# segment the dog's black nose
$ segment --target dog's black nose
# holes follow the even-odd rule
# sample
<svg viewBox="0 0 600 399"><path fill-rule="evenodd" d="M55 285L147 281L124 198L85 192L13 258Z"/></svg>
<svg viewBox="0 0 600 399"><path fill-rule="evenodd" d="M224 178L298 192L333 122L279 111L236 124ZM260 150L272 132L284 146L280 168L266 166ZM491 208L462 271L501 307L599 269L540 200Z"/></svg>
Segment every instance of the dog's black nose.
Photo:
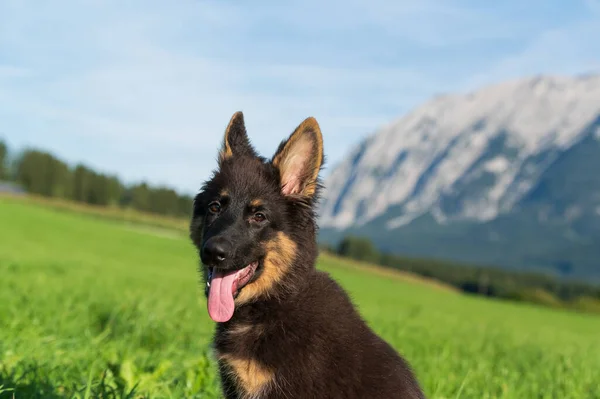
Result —
<svg viewBox="0 0 600 399"><path fill-rule="evenodd" d="M225 238L221 237L213 237L206 241L203 247L203 252L202 256L204 263L211 264L217 264L222 262L229 256L231 249L231 245Z"/></svg>

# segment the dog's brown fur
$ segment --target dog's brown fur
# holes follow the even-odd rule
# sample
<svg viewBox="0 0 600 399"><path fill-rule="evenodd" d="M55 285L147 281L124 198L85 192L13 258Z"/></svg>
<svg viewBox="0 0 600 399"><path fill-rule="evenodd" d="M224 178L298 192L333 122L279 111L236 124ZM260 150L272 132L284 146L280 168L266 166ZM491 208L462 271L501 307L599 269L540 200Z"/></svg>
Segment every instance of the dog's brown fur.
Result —
<svg viewBox="0 0 600 399"><path fill-rule="evenodd" d="M219 155L219 168L196 197L190 234L204 264L204 244L212 237L230 237L233 244L222 267L235 270L259 259L260 265L251 281L240 290L235 300L235 311L230 320L217 324L214 342L224 395L228 398L387 398L425 398L409 366L392 347L375 334L362 319L344 290L325 273L316 270L317 246L314 208L320 186L318 176L324 159L321 131L315 118L306 119L279 148L271 160L258 157L247 138L242 112L234 114L226 130L222 148ZM207 211L210 201L220 201L223 207L217 214ZM266 221L255 222L252 218L258 211L266 215ZM201 266L202 275L207 278L206 267Z"/></svg>

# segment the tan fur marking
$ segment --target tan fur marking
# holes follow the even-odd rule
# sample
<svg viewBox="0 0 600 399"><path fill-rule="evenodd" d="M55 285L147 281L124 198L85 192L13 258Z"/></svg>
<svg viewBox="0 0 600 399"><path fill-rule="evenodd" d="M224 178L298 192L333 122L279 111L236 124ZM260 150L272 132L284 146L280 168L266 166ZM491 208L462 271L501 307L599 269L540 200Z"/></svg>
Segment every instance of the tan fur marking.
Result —
<svg viewBox="0 0 600 399"><path fill-rule="evenodd" d="M228 190L224 189L220 192L220 196L223 197L227 197L229 194Z"/></svg>
<svg viewBox="0 0 600 399"><path fill-rule="evenodd" d="M226 138L225 137L224 147L225 147L224 151L221 152L220 156L221 160L224 160L229 158L233 156L233 153Z"/></svg>
<svg viewBox="0 0 600 399"><path fill-rule="evenodd" d="M220 153L219 156L221 161L223 161L233 156L233 153L230 146L228 142L228 138L227 137L229 133L229 130L227 130L224 140L224 144L223 149Z"/></svg>
<svg viewBox="0 0 600 399"><path fill-rule="evenodd" d="M234 113L229 122L225 132L223 144L223 148L219 155L221 161L230 158L233 154L231 147L229 143L228 137L234 122L243 114L240 112Z"/></svg>
<svg viewBox="0 0 600 399"><path fill-rule="evenodd" d="M255 199L250 202L250 206L253 207L259 207L264 203L259 199Z"/></svg>
<svg viewBox="0 0 600 399"><path fill-rule="evenodd" d="M312 163L304 186L301 190L301 194L307 196L313 196L316 190L317 177L320 170L323 154L323 142L322 135L319 124L314 117L308 117L298 126L289 138L285 146L281 152L274 157L273 161L273 165L280 169L282 176L286 174L286 167L291 164L295 154L290 154L293 148L296 151L307 145L316 145L315 152L315 156L310 159ZM315 133L315 141L307 144L302 143L301 140L306 140L305 131L311 131Z"/></svg>
<svg viewBox="0 0 600 399"><path fill-rule="evenodd" d="M238 305L249 301L260 296L269 296L274 285L279 282L290 267L296 255L297 246L286 234L279 232L277 236L266 244L266 249L267 253L264 260L264 269L258 279L244 287L235 301Z"/></svg>
<svg viewBox="0 0 600 399"><path fill-rule="evenodd" d="M219 355L219 361L223 362L231 367L233 376L237 379L238 383L242 386L246 394L246 397L257 397L265 387L273 380L274 372L256 361L252 359L241 359L228 354Z"/></svg>
<svg viewBox="0 0 600 399"><path fill-rule="evenodd" d="M249 324L242 324L238 325L235 325L232 327L228 329L228 334L232 335L245 334L252 330L254 326Z"/></svg>

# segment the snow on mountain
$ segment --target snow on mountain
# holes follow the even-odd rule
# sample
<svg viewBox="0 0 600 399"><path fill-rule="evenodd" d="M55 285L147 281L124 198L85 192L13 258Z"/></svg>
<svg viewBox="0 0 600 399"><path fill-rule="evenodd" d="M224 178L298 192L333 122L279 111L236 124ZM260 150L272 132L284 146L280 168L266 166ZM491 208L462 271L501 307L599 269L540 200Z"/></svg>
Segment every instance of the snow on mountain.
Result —
<svg viewBox="0 0 600 399"><path fill-rule="evenodd" d="M511 81L486 87L471 93L438 97L419 107L400 119L380 129L355 148L348 157L335 167L325 182L324 198L320 212L320 223L322 227L340 229L362 225L388 212L387 229L393 229L407 224L421 215L429 212L440 225L456 220L489 221L511 210L535 185L540 177L559 155L579 141L588 127L600 118L600 75L573 77L538 77ZM600 137L600 128L595 134Z"/></svg>

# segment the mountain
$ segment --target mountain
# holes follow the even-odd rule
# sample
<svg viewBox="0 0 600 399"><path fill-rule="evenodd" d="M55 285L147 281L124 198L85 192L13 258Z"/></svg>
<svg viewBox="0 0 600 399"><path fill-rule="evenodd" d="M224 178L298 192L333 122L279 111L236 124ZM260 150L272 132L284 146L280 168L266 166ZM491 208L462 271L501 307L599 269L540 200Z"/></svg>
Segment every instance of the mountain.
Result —
<svg viewBox="0 0 600 399"><path fill-rule="evenodd" d="M509 81L466 94L440 96L375 132L356 147L327 177L319 214L322 241L334 243L346 234L366 235L382 250L413 256L424 256L500 266L508 268L545 270L565 276L600 279L600 74L573 77L545 76Z"/></svg>

